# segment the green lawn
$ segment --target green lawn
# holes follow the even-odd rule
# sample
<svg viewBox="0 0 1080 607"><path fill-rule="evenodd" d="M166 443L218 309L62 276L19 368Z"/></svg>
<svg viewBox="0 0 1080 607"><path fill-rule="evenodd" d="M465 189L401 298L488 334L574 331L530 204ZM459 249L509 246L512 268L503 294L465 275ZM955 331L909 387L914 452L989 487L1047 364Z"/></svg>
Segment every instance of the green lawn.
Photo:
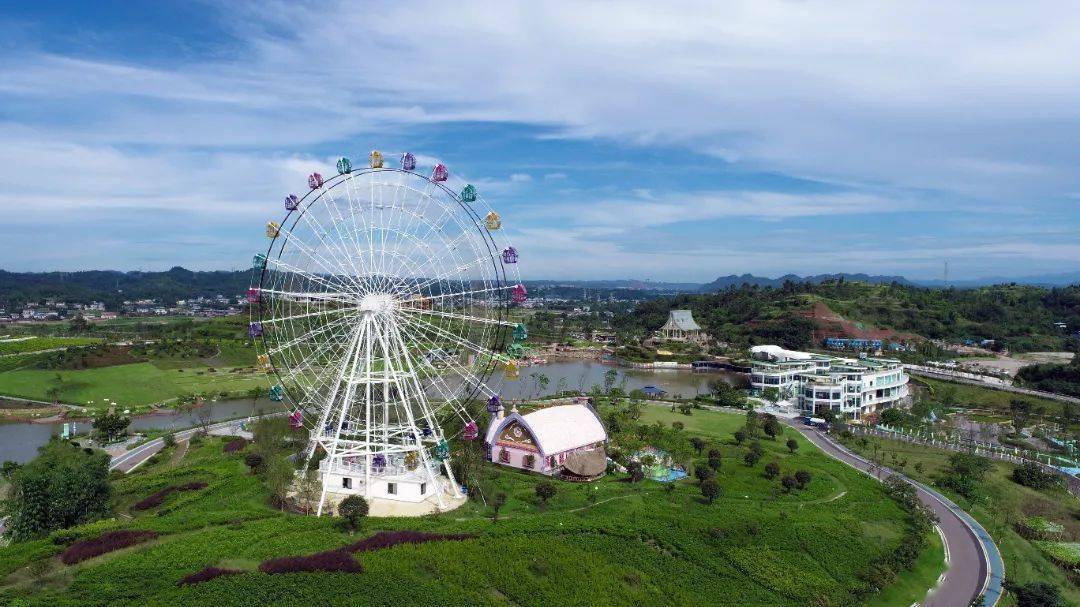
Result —
<svg viewBox="0 0 1080 607"><path fill-rule="evenodd" d="M1035 409L1042 407L1046 415L1060 416L1062 403L1057 401L999 390L995 390L972 385L948 382L919 376L916 380L929 386L934 395L938 398L946 390L954 391L956 398L956 406L967 408L988 409L1008 417L1011 399L1020 399L1030 402Z"/></svg>
<svg viewBox="0 0 1080 607"><path fill-rule="evenodd" d="M222 391L240 395L253 387L268 387L268 381L261 372L233 372L231 368L217 368L211 373L207 367L184 367L178 369L152 363L136 363L95 369L75 370L56 370L24 369L0 373L0 394L47 401L50 388L56 387L60 389L59 397L62 402L96 407L101 406L105 398L109 398L121 407L133 410L145 409L148 405L195 393L215 395Z"/></svg>
<svg viewBox="0 0 1080 607"><path fill-rule="evenodd" d="M544 508L532 492L538 476L485 465L487 494L505 490L509 498L498 522L492 522L484 505L473 501L447 514L416 519L369 519L359 537L377 530L402 529L476 533L472 540L397 547L358 555L364 573L266 575L252 571L266 558L336 548L359 538L343 533L334 520L283 514L268 507L265 489L242 465L243 453L222 455L220 439L207 439L176 466L166 457L116 481L116 511L133 517L90 524L80 532L90 536L110 528L153 529L163 534L155 541L66 567L52 556L62 549L45 539L0 549L0 603L18 596L31 605L317 605L753 605L786 606L853 604L852 592L863 586L860 574L873 558L892 548L904 528L904 514L875 481L831 459L799 437L800 449L792 456L780 441L763 441L767 457L753 469L737 460L742 449L726 442L719 481L728 491L711 506L700 499L696 483L688 479L670 486L650 481L630 485L614 475L593 483L557 483L558 492ZM862 604L905 607L921 599L941 571L941 551L935 544L914 572L903 575L894 588L864 600ZM776 459L784 469L809 469L815 478L805 490L786 495L760 473L765 462ZM165 486L198 480L210 483L206 489L172 495L156 510L131 513L129 505ZM180 588L177 580L210 564L253 572ZM740 424L738 416L695 410L695 423L721 433ZM671 412L649 409L647 414L658 422ZM28 564L45 562L35 581Z"/></svg>
<svg viewBox="0 0 1080 607"><path fill-rule="evenodd" d="M1010 479L1014 465L1003 462L994 462L985 482L986 498L975 503L947 490L942 491L971 514L984 526L994 539L1002 553L1007 577L1018 583L1049 581L1060 587L1069 605L1080 605L1080 590L1069 582L1063 572L1049 560L1033 542L1022 537L1015 529L1015 524L1029 516L1042 516L1065 527L1064 538L1080 539L1080 501L1063 490L1038 491L1019 485ZM946 466L950 451L884 439L869 439L869 447L863 447L857 440L845 441L848 446L870 458L895 467L891 454L896 453L899 461L907 460L904 473L930 485ZM915 469L916 464L921 464L922 472ZM879 450L874 452L873 444L879 445Z"/></svg>
<svg viewBox="0 0 1080 607"><path fill-rule="evenodd" d="M60 348L83 346L100 343L104 340L100 338L70 337L34 337L30 339L20 339L16 341L0 341L0 355L20 354Z"/></svg>

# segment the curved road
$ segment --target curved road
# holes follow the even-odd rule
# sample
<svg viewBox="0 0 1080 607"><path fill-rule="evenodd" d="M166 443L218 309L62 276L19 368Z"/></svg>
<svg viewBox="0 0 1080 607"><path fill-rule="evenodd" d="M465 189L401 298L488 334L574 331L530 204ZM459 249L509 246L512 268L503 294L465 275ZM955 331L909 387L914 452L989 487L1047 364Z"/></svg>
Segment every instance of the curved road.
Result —
<svg viewBox="0 0 1080 607"><path fill-rule="evenodd" d="M117 470L124 473L130 472L154 455L162 450L164 446L163 437L152 440L112 458L109 467L110 471ZM178 441L185 440L202 430L201 426L175 432L173 437ZM207 430L211 431L242 423L244 419L234 419L215 423L208 426Z"/></svg>
<svg viewBox="0 0 1080 607"><path fill-rule="evenodd" d="M997 548L985 530L965 512L942 495L897 473L916 488L919 499L937 515L946 549L947 569L937 588L923 603L924 607L965 607L980 595L985 595L984 607L992 607L1000 600L1003 565ZM793 422L787 422L790 427L794 428L828 455L881 480L893 474L891 470L876 465L851 452L817 429L799 426Z"/></svg>

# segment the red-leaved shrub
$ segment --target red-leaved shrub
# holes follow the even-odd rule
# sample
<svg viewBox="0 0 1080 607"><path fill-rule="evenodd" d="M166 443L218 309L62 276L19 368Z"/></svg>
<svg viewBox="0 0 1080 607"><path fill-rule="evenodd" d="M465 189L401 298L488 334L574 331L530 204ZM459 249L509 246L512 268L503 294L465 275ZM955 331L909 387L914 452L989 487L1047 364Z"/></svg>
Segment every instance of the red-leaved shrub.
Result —
<svg viewBox="0 0 1080 607"><path fill-rule="evenodd" d="M259 571L269 574L304 572L338 572L359 573L363 570L361 565L353 559L350 553L342 548L303 556L282 557L264 561L259 567Z"/></svg>
<svg viewBox="0 0 1080 607"><path fill-rule="evenodd" d="M177 486L170 486L163 489L134 504L133 510L145 510L156 507L162 504L166 497L177 491L185 491L202 489L207 486L207 482L196 481Z"/></svg>
<svg viewBox="0 0 1080 607"><path fill-rule="evenodd" d="M223 450L224 453L230 453L240 451L244 449L247 445L247 441L243 438L237 438L230 441L224 445Z"/></svg>
<svg viewBox="0 0 1080 607"><path fill-rule="evenodd" d="M327 571L361 573L363 566L352 558L351 553L374 551L402 544L417 544L434 541L459 541L472 538L474 534L444 534L405 530L399 531L382 531L362 540L337 549L304 556L285 557L272 559L263 562L259 568L260 572L271 574L300 572Z"/></svg>
<svg viewBox="0 0 1080 607"><path fill-rule="evenodd" d="M200 571L182 578L177 585L191 585L211 580L223 576L242 574L245 571L230 569L223 569L215 567L207 567Z"/></svg>
<svg viewBox="0 0 1080 607"><path fill-rule="evenodd" d="M369 537L342 548L350 552L365 552L388 548L401 544L417 544L434 541L459 541L472 538L474 534L450 534L432 533L408 530L401 530L397 531L380 531Z"/></svg>
<svg viewBox="0 0 1080 607"><path fill-rule="evenodd" d="M103 533L97 537L78 541L73 543L65 549L60 558L63 563L68 565L76 563L151 539L158 535L155 531L135 530L122 530Z"/></svg>

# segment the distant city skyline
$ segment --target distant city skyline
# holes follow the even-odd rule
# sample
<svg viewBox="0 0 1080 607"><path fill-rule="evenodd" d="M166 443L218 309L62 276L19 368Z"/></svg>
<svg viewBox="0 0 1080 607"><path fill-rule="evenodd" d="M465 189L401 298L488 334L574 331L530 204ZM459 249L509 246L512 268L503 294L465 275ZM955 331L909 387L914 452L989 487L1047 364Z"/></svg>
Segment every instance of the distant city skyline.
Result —
<svg viewBox="0 0 1080 607"><path fill-rule="evenodd" d="M264 246L263 223L281 216L283 196L303 190L305 174L331 171L338 155L361 162L374 147L391 157L408 149L428 163L440 160L502 213L525 279L633 279L705 283L727 274L770 276L850 272L940 280L947 260L949 280L1075 272L1080 250L1080 70L1079 11L1062 4L906 3L901 7L776 2L567 4L396 3L383 5L262 3L196 4L165 1L149 4L114 2L11 6L0 17L0 120L6 140L0 151L2 269L11 271L86 270L240 269Z"/></svg>

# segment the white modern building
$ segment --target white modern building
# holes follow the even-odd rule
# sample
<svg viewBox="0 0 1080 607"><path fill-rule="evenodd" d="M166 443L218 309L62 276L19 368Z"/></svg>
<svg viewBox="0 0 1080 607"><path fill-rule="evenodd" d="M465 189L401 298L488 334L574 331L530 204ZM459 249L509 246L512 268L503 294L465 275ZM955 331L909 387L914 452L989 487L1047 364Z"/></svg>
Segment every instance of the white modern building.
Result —
<svg viewBox="0 0 1080 607"><path fill-rule="evenodd" d="M903 404L908 396L908 376L904 373L902 364L899 360L872 358L847 358L788 350L772 345L752 347L751 389L754 394L761 395L769 388L776 388L781 398L795 404L801 413L819 415L830 409L839 417L856 420L885 409Z"/></svg>

